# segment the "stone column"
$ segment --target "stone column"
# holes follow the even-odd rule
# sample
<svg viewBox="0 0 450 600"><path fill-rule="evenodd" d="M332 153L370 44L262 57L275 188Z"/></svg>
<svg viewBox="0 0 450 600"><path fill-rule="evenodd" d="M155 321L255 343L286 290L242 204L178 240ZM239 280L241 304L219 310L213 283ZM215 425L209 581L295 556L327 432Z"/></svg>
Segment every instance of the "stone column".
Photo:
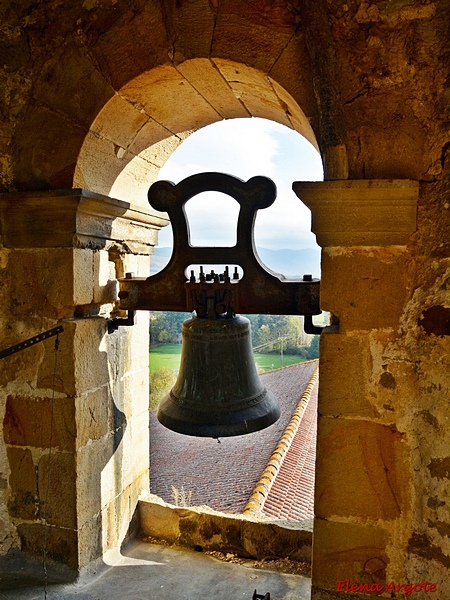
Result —
<svg viewBox="0 0 450 600"><path fill-rule="evenodd" d="M0 350L59 325L63 326L57 352L52 338L3 359L0 365L0 416L3 427L0 448L0 536L4 540L0 555L17 548L42 557L45 536L48 558L78 570L120 544L132 524L138 498L149 486L148 391L148 313L137 314L137 324L108 334L107 318L120 315L117 309L117 278L130 271L141 277L149 275L149 257L157 240L157 232L168 220L145 209L133 210L128 203L82 190L63 190L47 192L12 193L0 195L1 242L0 255L1 338Z"/></svg>
<svg viewBox="0 0 450 600"><path fill-rule="evenodd" d="M403 532L410 516L411 497L409 489L410 453L409 440L402 424L402 414L409 399L408 360L401 361L393 348L400 333L403 310L410 296L409 245L416 226L416 207L419 186L415 181L330 181L313 183L295 182L294 191L312 211L312 229L322 250L321 307L332 314L332 325L321 334L318 434L315 493L315 518L313 540L313 598L341 598L349 591L352 597L376 590L374 585L384 585L392 580L403 583L405 579L401 558L407 542Z"/></svg>

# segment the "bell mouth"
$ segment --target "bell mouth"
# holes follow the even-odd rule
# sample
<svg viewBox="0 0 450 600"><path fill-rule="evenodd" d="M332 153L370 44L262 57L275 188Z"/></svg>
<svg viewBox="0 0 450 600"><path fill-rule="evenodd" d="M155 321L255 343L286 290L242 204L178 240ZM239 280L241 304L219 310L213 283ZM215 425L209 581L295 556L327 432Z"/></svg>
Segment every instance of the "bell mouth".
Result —
<svg viewBox="0 0 450 600"><path fill-rule="evenodd" d="M202 411L195 408L181 405L171 391L162 401L157 413L158 421L167 428L178 433L191 436L216 438L238 436L256 432L268 427L277 421L281 413L278 402L272 393L265 389L258 395L258 401L252 405L236 411L232 402L229 409Z"/></svg>

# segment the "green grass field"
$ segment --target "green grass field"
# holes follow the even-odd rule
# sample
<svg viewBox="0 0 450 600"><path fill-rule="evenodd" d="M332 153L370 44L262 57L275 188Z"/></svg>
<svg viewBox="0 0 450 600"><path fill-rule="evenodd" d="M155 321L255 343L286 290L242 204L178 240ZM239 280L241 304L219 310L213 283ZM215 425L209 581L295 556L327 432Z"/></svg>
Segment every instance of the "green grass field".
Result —
<svg viewBox="0 0 450 600"><path fill-rule="evenodd" d="M177 344L168 344L159 346L151 349L149 362L150 368L150 373L154 373L158 368L165 367L171 370L178 370L180 361L181 349L181 345ZM305 358L295 355L283 355L282 361L280 354L269 354L255 353L254 355L257 368L261 370L267 371L305 361Z"/></svg>

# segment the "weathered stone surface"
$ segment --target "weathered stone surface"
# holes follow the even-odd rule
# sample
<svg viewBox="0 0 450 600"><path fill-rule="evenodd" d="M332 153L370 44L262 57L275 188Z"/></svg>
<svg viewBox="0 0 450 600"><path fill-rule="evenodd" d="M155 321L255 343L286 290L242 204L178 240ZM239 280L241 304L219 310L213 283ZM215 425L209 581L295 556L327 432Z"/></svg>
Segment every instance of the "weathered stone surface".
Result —
<svg viewBox="0 0 450 600"><path fill-rule="evenodd" d="M367 382L371 373L371 356L367 336L351 335L345 335L334 332L330 329L321 334L320 349L322 359L320 369L320 411L322 415L331 416L347 416L374 417L378 416L378 411L369 399ZM358 367L354 368L356 363Z"/></svg>
<svg viewBox="0 0 450 600"><path fill-rule="evenodd" d="M287 116L281 108L281 102L275 93L268 77L256 70L246 66L218 59L214 61L222 75L229 84L235 96L239 98L246 108L249 114L256 117L264 118L276 121L288 127L292 126Z"/></svg>
<svg viewBox="0 0 450 600"><path fill-rule="evenodd" d="M53 448L60 450L73 450L76 437L74 403L72 398L57 398L52 402L51 398L8 396L6 406L4 425L4 438L6 443L15 446L31 446L41 448L47 448L51 439Z"/></svg>
<svg viewBox="0 0 450 600"><path fill-rule="evenodd" d="M175 63L179 63L187 58L198 56L207 56L210 51L211 39L216 26L217 6L207 0L200 0L191 4L168 4L164 5L165 24L173 46L173 58Z"/></svg>
<svg viewBox="0 0 450 600"><path fill-rule="evenodd" d="M314 524L313 555L313 580L316 587L337 591L337 581L348 579L352 583L384 583L386 579L386 568L389 562L385 549L389 539L388 533L381 528L363 524L339 523L316 518ZM371 565L375 560L378 565L377 571L373 572ZM341 574L345 573L345 577Z"/></svg>
<svg viewBox="0 0 450 600"><path fill-rule="evenodd" d="M205 507L176 508L163 502L160 498L150 496L139 502L139 511L141 532L145 535L192 547L198 546L204 549L217 550L224 552L235 552L242 556L250 556L260 558L271 556L285 557L289 556L299 559L308 559L310 555L311 541L311 531L294 526L284 526L276 522L265 522L239 515L226 515Z"/></svg>
<svg viewBox="0 0 450 600"><path fill-rule="evenodd" d="M75 470L75 458L74 453L52 451L49 459L47 454L42 455L38 463L38 481L40 500L40 517L45 518L48 524L76 530L77 524L76 488L77 484Z"/></svg>
<svg viewBox="0 0 450 600"><path fill-rule="evenodd" d="M387 181L383 180L349 180L351 181L294 182L293 188L298 197L312 210L312 231L316 234L317 242L322 248L330 247L361 246L392 246L409 244L411 235L416 229L416 210L419 188L417 182L406 180Z"/></svg>
<svg viewBox="0 0 450 600"><path fill-rule="evenodd" d="M81 34L87 43L102 71L113 87L117 90L128 81L156 65L162 64L167 61L172 50L166 27L163 5L159 3L138 1L135 5L113 6L107 4L93 11L88 31L81 30ZM136 47L140 48L140 52L136 54ZM98 15L96 20L94 15Z"/></svg>
<svg viewBox="0 0 450 600"><path fill-rule="evenodd" d="M78 560L78 544L77 533L75 530L62 527L47 526L46 528L40 523L20 523L17 528L21 543L22 551L38 557L42 557L44 542L44 535L46 540L46 553L49 560L64 564L77 571L79 565Z"/></svg>
<svg viewBox="0 0 450 600"><path fill-rule="evenodd" d="M107 434L114 426L114 414L113 401L109 384L107 384L97 389L83 394L75 399L76 421L76 429L77 433L76 442L78 448L83 447L91 441L97 440Z"/></svg>
<svg viewBox="0 0 450 600"><path fill-rule="evenodd" d="M121 95L134 104L138 104L159 123L172 133L177 133L205 126L221 119L220 115L214 110L188 81L172 66L164 65L137 77L121 89ZM185 106L189 106L189 113L178 110L180 103ZM194 116L194 123L191 121Z"/></svg>
<svg viewBox="0 0 450 600"><path fill-rule="evenodd" d="M218 69L214 62L207 59L197 59L186 61L178 65L177 69L188 81L192 82L204 98L212 105L222 118L246 118L250 116L240 100L233 92L226 80Z"/></svg>
<svg viewBox="0 0 450 600"><path fill-rule="evenodd" d="M406 255L403 249L398 247L385 248L359 249L355 248L343 249L330 248L322 251L322 271L321 300L322 308L339 317L341 332L398 327L400 319L409 295L409 287L408 272L404 267Z"/></svg>
<svg viewBox="0 0 450 600"><path fill-rule="evenodd" d="M39 103L29 106L24 119L20 122L15 131L17 143L14 149L15 180L17 184L14 189L26 190L30 189L67 188L71 186L75 162L75 158L84 140L86 132L85 128L73 122L69 117ZM56 139L71 139L71 144L57 144ZM30 186L30 179L34 181ZM60 135L64 130L64 136Z"/></svg>
<svg viewBox="0 0 450 600"><path fill-rule="evenodd" d="M268 71L285 47L298 23L298 14L292 5L284 3L258 2L249 2L246 6L246 10L242 12L242 4L237 0L230 0L219 4L217 18L214 34L214 43L213 48L214 54L253 65L260 69Z"/></svg>
<svg viewBox="0 0 450 600"><path fill-rule="evenodd" d="M80 525L102 510L120 491L123 474L122 464L123 456L123 447L121 443L124 436L125 421L120 422L120 415L117 419L117 426L115 431L111 431L102 438L98 439L79 449L76 456L76 471L78 484L77 493L77 508Z"/></svg>
<svg viewBox="0 0 450 600"><path fill-rule="evenodd" d="M7 453L11 475L10 474L9 483L11 493L8 506L11 517L29 520L33 520L38 515L39 509L39 493L37 481L37 467L34 463L30 449L7 447Z"/></svg>
<svg viewBox="0 0 450 600"><path fill-rule="evenodd" d="M408 507L408 488L406 474L409 468L404 437L394 428L359 419L348 420L323 417L319 417L316 467L315 502L315 514L321 518L330 518L334 516L367 518L375 520L380 519L388 521L398 518Z"/></svg>
<svg viewBox="0 0 450 600"><path fill-rule="evenodd" d="M80 249L108 249L115 243L116 249L121 249L123 253L133 252L133 244L139 244L139 254L150 254L157 240L157 230L167 224L167 219L163 214L140 207L138 209L131 207L129 203L79 189L47 192L32 192L20 194L1 194L0 199L0 212L1 240L6 247L21 248L41 248L66 249L65 253L60 254L55 250L53 254L49 250L45 253L33 252L28 256L49 256L55 260L58 256L67 257L65 268L71 269L70 252L84 254ZM48 266L48 277L52 276L57 280L58 268L62 270L62 265L56 264L53 269ZM129 247L120 245L125 238ZM80 280L79 285L82 290L84 281ZM91 297L84 302L92 302ZM66 274L61 271L61 277Z"/></svg>
<svg viewBox="0 0 450 600"><path fill-rule="evenodd" d="M93 133L102 138L106 139L123 148L127 148L129 144L130 138L134 136L135 132L139 130L146 124L149 119L146 114L138 110L135 106L116 93L111 99L108 107L108 111L102 110L99 112L91 129Z"/></svg>
<svg viewBox="0 0 450 600"><path fill-rule="evenodd" d="M106 81L104 77L94 64L83 48L74 44L60 46L54 53L53 60L47 62L42 71L33 91L35 98L45 105L51 107L56 111L69 116L71 120L89 127L92 121L104 105L114 95L114 90ZM96 89L96 93L92 95L92 89Z"/></svg>

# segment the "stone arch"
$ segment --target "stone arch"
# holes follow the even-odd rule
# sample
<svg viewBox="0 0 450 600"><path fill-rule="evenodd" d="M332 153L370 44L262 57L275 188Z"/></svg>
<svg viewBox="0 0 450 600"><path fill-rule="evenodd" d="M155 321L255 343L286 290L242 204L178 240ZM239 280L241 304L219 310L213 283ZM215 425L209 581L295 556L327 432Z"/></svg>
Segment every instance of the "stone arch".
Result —
<svg viewBox="0 0 450 600"><path fill-rule="evenodd" d="M252 67L226 59L190 59L178 65L166 64L143 73L126 84L108 101L93 122L81 148L74 175L73 187L80 187L109 196L114 185L114 196L132 202L145 202L148 185L154 181L160 168L175 149L190 133L212 123L223 119L261 117L275 121L297 131L318 149L315 134L306 116L294 98L270 76Z"/></svg>

